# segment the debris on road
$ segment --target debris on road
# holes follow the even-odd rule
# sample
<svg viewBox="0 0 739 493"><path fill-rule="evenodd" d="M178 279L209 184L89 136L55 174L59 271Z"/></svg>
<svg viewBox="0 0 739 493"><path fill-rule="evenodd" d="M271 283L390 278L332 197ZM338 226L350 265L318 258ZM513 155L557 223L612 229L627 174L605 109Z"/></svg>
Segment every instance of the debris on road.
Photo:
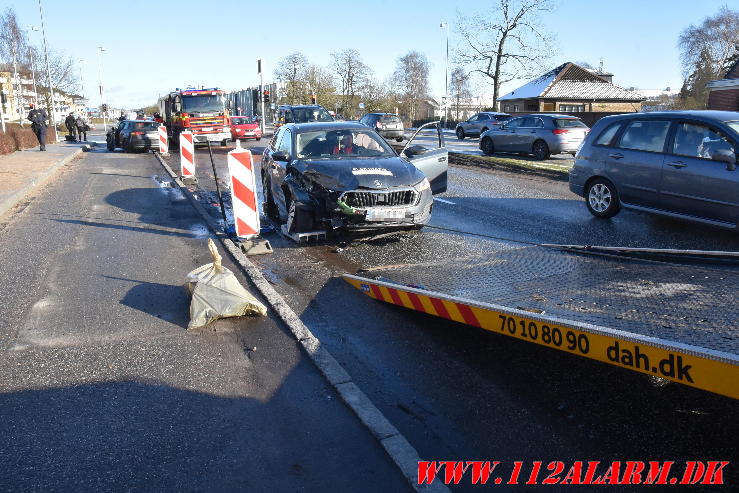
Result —
<svg viewBox="0 0 739 493"><path fill-rule="evenodd" d="M213 240L209 238L208 245L214 262L202 266L190 272L187 276L187 287L192 296L188 329L200 328L220 318L233 317L248 315L266 315L266 307L261 303L242 286L231 271L221 264L222 257L218 252Z"/></svg>

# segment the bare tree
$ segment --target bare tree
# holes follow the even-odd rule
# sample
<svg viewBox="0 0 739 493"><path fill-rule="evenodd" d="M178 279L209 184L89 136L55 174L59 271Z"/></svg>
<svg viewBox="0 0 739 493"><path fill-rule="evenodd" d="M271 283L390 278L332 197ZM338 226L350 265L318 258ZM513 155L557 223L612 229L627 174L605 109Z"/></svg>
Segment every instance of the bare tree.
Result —
<svg viewBox="0 0 739 493"><path fill-rule="evenodd" d="M692 73L697 63L710 63L710 68L714 73L718 74L724 66L727 60L734 54L736 47L739 43L739 11L731 10L724 5L715 16L705 18L700 25L691 25L682 31L679 37L678 44L680 52L683 74L686 78Z"/></svg>
<svg viewBox="0 0 739 493"><path fill-rule="evenodd" d="M501 85L512 80L527 77L539 71L544 60L550 57L552 52L553 35L542 28L539 16L553 10L555 0L496 0L490 12L478 13L467 17L459 15L460 34L464 40L464 47L458 53L457 57L461 62L472 65L474 71L490 79L493 89L493 104L497 102Z"/></svg>
<svg viewBox="0 0 739 493"><path fill-rule="evenodd" d="M330 72L326 69L317 65L310 65L306 71L305 78L306 88L310 95L315 96L318 103L329 108L334 107L338 98L336 91L336 86Z"/></svg>
<svg viewBox="0 0 739 493"><path fill-rule="evenodd" d="M346 113L346 109L353 108L357 99L356 97L359 88L364 82L371 72L368 66L362 61L361 56L355 49L347 49L343 51L331 53L331 58L330 67L336 74L340 82L340 92L342 99L342 111Z"/></svg>
<svg viewBox="0 0 739 493"><path fill-rule="evenodd" d="M429 63L426 56L416 51L411 51L399 58L396 63L396 67L392 77L393 85L398 97L403 101L402 105L403 111L408 117L412 121L416 119L418 102L426 98L428 93L428 85Z"/></svg>
<svg viewBox="0 0 739 493"><path fill-rule="evenodd" d="M705 86L708 81L722 77L729 64L735 57L739 44L739 11L733 11L724 5L715 16L705 18L699 25L691 25L682 31L678 40L684 81L680 94L678 106L687 109L701 109L706 107L709 93Z"/></svg>
<svg viewBox="0 0 739 493"><path fill-rule="evenodd" d="M278 64L275 73L275 77L283 83L286 91L285 95L286 99L289 104L298 104L304 102L307 92L305 83L306 75L310 65L306 56L299 52L294 52L281 60Z"/></svg>
<svg viewBox="0 0 739 493"><path fill-rule="evenodd" d="M455 106L454 115L455 120L459 120L460 106L462 100L467 99L471 97L470 82L470 74L465 71L462 67L455 67L451 73L450 80L450 86L449 91L454 101Z"/></svg>
<svg viewBox="0 0 739 493"><path fill-rule="evenodd" d="M381 83L371 77L364 79L359 90L359 96L361 100L365 105L364 112L393 112L395 109L395 102L391 92L386 84Z"/></svg>

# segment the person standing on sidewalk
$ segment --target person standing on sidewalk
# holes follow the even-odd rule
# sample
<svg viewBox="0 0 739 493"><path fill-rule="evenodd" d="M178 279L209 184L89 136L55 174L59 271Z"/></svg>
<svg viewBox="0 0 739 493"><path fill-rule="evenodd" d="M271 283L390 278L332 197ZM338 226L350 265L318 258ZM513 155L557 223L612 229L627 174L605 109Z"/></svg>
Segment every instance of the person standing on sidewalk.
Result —
<svg viewBox="0 0 739 493"><path fill-rule="evenodd" d="M77 141L76 130L76 123L75 119L74 114L70 112L68 116L66 117L65 121L65 125L68 129L69 135L71 141L75 142Z"/></svg>
<svg viewBox="0 0 739 493"><path fill-rule="evenodd" d="M32 122L32 129L36 135L40 145L40 151L46 151L47 115L43 108L38 109L32 104L30 104L31 110L26 118Z"/></svg>
<svg viewBox="0 0 739 493"><path fill-rule="evenodd" d="M77 134L80 141L87 142L87 132L89 129L86 119L83 115L79 114L76 118L75 122L77 130Z"/></svg>

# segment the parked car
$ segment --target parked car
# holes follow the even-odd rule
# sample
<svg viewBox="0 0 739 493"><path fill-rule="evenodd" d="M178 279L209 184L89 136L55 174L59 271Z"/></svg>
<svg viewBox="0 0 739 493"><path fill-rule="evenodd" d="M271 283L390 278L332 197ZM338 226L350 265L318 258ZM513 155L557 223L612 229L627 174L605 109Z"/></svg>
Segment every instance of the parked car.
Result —
<svg viewBox="0 0 739 493"><path fill-rule="evenodd" d="M475 114L465 121L457 124L455 130L458 139L462 140L466 137L473 136L479 136L483 133L491 129L499 126L513 117L507 113L491 112L480 112Z"/></svg>
<svg viewBox="0 0 739 493"><path fill-rule="evenodd" d="M401 119L397 114L387 113L369 113L360 118L359 122L373 128L385 139L394 139L398 142L402 142L404 135L404 127Z"/></svg>
<svg viewBox="0 0 739 493"><path fill-rule="evenodd" d="M543 160L548 159L551 154L570 153L574 154L590 129L579 118L567 115L549 114L533 114L511 119L499 127L494 128L482 134L479 145L484 154L490 155L496 152L509 152L533 154L536 159Z"/></svg>
<svg viewBox="0 0 739 493"><path fill-rule="evenodd" d="M334 119L325 108L319 105L279 105L277 113L277 121L274 123L276 128L284 124L291 123L326 122L334 121Z"/></svg>
<svg viewBox="0 0 739 493"><path fill-rule="evenodd" d="M262 134L258 120L255 118L247 116L231 116L230 119L231 139L234 141L238 139L243 140L250 139L261 140Z"/></svg>
<svg viewBox="0 0 739 493"><path fill-rule="evenodd" d="M139 120L123 120L116 125L111 127L106 134L107 151L113 151L117 148L123 148L125 152L130 152L143 151L151 149L158 149L159 136L158 131L159 123L153 121Z"/></svg>
<svg viewBox="0 0 739 493"><path fill-rule="evenodd" d="M739 215L739 172L737 168L737 151L739 147L739 112L707 111L677 111L667 112L633 113L602 118L598 121L578 152L569 177L570 190L584 197L587 208L596 217L609 218L626 208L674 217L737 230Z"/></svg>
<svg viewBox="0 0 739 493"><path fill-rule="evenodd" d="M448 157L439 122L430 123L420 128L436 126L439 139L438 149L408 144L399 155L375 130L356 122L327 122L323 123L289 124L280 127L263 153L262 178L266 213L276 221L287 225L288 231L292 233L341 228L352 229L419 228L428 222L433 204L432 193L440 193L446 190Z"/></svg>

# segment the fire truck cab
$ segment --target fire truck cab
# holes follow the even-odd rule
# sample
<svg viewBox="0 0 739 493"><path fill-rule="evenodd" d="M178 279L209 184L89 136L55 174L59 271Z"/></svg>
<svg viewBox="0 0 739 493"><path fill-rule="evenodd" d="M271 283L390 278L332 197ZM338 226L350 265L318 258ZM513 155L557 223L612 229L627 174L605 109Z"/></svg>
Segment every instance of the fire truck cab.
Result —
<svg viewBox="0 0 739 493"><path fill-rule="evenodd" d="M179 142L179 134L183 131L192 131L195 145L210 142L219 142L225 145L230 138L229 116L226 109L225 92L217 88L203 89L189 88L182 90L178 89L160 98L158 105L169 135L173 142Z"/></svg>

